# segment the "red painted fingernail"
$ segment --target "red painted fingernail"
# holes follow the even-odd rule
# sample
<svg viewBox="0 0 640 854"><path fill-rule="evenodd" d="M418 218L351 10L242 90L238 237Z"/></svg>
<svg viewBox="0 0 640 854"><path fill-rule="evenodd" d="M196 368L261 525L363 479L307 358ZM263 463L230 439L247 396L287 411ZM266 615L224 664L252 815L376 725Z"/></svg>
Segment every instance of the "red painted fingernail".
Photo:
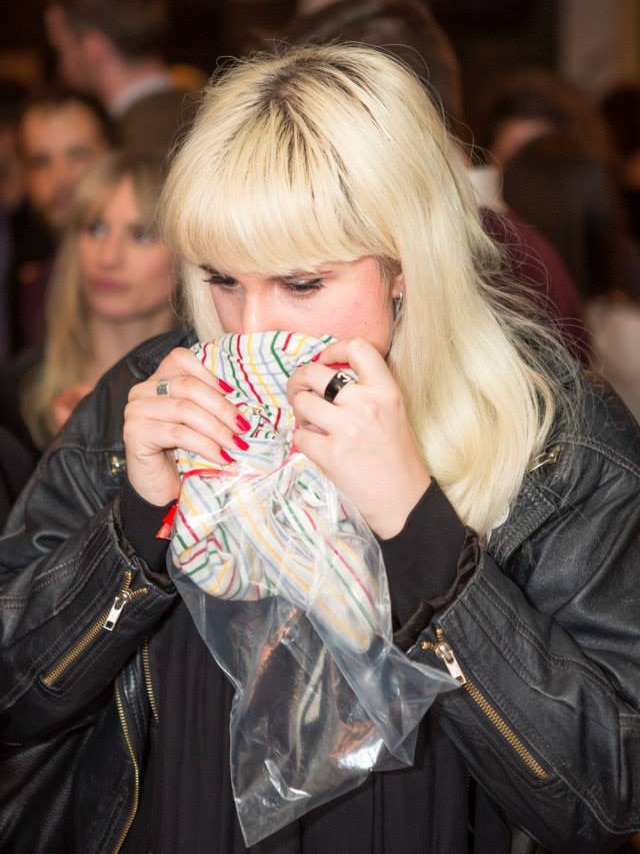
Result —
<svg viewBox="0 0 640 854"><path fill-rule="evenodd" d="M244 451L249 448L249 444L245 440L235 434L231 437L238 448Z"/></svg>
<svg viewBox="0 0 640 854"><path fill-rule="evenodd" d="M322 351L319 352L313 355L310 361L313 362L317 362L321 355Z"/></svg>
<svg viewBox="0 0 640 854"><path fill-rule="evenodd" d="M234 463L235 459L223 449L221 449L220 452L220 456L225 462L230 463Z"/></svg>
<svg viewBox="0 0 640 854"><path fill-rule="evenodd" d="M237 424L241 431L245 432L250 430L251 426L250 422L245 418L242 415L238 414L235 419L236 424Z"/></svg>
<svg viewBox="0 0 640 854"><path fill-rule="evenodd" d="M220 378L216 378L218 383L220 387L225 393L229 393L233 391L233 386L232 386L222 379Z"/></svg>

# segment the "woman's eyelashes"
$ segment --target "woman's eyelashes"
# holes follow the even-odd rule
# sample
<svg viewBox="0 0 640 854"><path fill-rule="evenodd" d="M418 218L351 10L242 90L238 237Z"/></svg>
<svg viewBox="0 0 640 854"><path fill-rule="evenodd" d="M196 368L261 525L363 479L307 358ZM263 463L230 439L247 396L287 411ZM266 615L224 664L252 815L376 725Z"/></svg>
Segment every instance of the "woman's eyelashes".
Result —
<svg viewBox="0 0 640 854"><path fill-rule="evenodd" d="M318 276L302 276L290 277L274 277L270 282L297 296L304 296L320 290L323 286L322 278ZM234 278L220 273L214 269L202 266L202 270L206 273L206 277L202 280L207 284L228 289L233 289L242 283Z"/></svg>
<svg viewBox="0 0 640 854"><path fill-rule="evenodd" d="M158 236L154 229L140 225L140 226L131 226L131 235L135 242L143 244L152 244L158 241Z"/></svg>
<svg viewBox="0 0 640 854"><path fill-rule="evenodd" d="M91 236L97 238L104 237L107 232L106 225L102 219L97 219L88 222L84 227L85 231Z"/></svg>
<svg viewBox="0 0 640 854"><path fill-rule="evenodd" d="M322 279L319 277L309 277L311 278L282 279L282 286L289 291L299 296L303 296L319 290L322 288Z"/></svg>
<svg viewBox="0 0 640 854"><path fill-rule="evenodd" d="M225 276L210 268L206 267L202 267L202 269L205 273L206 277L203 281L207 284L231 288L235 287L239 282L231 277Z"/></svg>

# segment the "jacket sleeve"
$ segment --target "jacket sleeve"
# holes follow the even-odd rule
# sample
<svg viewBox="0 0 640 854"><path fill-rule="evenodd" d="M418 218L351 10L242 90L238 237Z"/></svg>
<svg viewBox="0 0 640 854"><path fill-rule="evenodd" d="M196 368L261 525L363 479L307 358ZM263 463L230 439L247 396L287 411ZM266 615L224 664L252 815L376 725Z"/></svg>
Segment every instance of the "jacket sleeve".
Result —
<svg viewBox="0 0 640 854"><path fill-rule="evenodd" d="M640 824L640 482L636 432L635 446L601 441L599 436L560 445L557 465L529 476L511 518L486 551L479 551L477 568L455 601L436 614L411 653L433 665L435 651L460 673L461 689L442 695L435 708L443 727L460 750L472 774L513 826L523 829L548 851L581 854L610 851ZM617 430L613 421L601 431L609 437Z"/></svg>
<svg viewBox="0 0 640 854"><path fill-rule="evenodd" d="M120 483L124 476L121 421L128 388L135 381L122 363L115 374L106 377L91 396L81 403L60 437L44 457L10 517L4 536L0 540L0 742L19 743L62 726L71 726L98 704L117 674L176 598L171 584L152 572L135 552L122 532L119 513Z"/></svg>

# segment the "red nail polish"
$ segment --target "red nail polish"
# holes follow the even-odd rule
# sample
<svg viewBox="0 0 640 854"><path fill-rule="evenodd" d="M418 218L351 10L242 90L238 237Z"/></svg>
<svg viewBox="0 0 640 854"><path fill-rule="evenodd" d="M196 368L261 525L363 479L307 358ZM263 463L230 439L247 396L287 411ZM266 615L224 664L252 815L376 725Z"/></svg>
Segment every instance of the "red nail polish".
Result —
<svg viewBox="0 0 640 854"><path fill-rule="evenodd" d="M251 426L250 422L245 418L242 415L238 414L235 419L236 424L237 424L241 431L245 432L250 430Z"/></svg>
<svg viewBox="0 0 640 854"><path fill-rule="evenodd" d="M239 449L244 451L249 448L249 444L245 440L238 436L234 434L232 438L234 442Z"/></svg>
<svg viewBox="0 0 640 854"><path fill-rule="evenodd" d="M235 459L229 454L227 452L225 449L221 449L220 452L220 456L223 460L224 461L228 463L234 463Z"/></svg>
<svg viewBox="0 0 640 854"><path fill-rule="evenodd" d="M220 387L225 393L229 393L233 391L234 390L233 386L232 386L222 379L220 378L216 378L218 383Z"/></svg>
<svg viewBox="0 0 640 854"><path fill-rule="evenodd" d="M319 352L313 355L310 361L313 362L317 362L321 355L322 351Z"/></svg>

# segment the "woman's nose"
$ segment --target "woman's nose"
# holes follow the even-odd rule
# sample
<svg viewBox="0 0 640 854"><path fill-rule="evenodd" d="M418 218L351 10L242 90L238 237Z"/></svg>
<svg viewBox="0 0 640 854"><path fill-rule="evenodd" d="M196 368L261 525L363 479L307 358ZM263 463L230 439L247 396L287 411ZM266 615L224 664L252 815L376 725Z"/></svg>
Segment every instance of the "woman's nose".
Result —
<svg viewBox="0 0 640 854"><path fill-rule="evenodd" d="M103 265L108 266L115 266L120 263L122 256L122 242L117 235L109 234L100 242L100 260Z"/></svg>
<svg viewBox="0 0 640 854"><path fill-rule="evenodd" d="M274 325L275 319L271 304L270 295L268 291L266 293L250 294L246 295L243 306L242 315L242 327L241 331L245 333L267 331L279 328L277 325Z"/></svg>

